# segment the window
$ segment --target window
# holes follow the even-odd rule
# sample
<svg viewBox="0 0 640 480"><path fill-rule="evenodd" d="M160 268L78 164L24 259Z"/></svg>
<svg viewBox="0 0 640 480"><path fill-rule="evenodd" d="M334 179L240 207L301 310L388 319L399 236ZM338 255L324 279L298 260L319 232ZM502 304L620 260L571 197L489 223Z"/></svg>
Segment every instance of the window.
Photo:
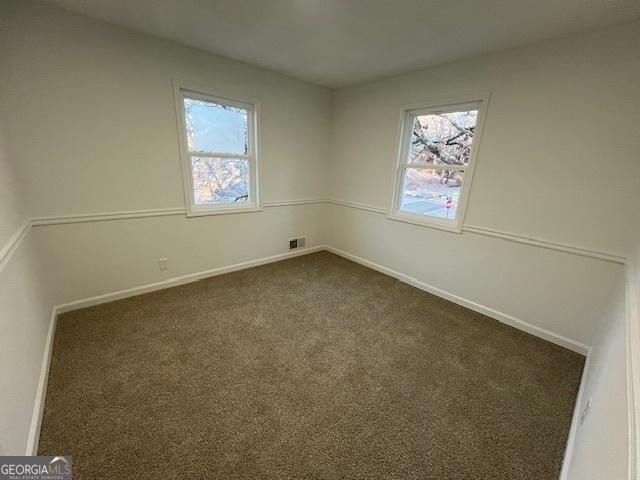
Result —
<svg viewBox="0 0 640 480"><path fill-rule="evenodd" d="M480 133L482 111L486 101L486 97L472 102L403 110L403 119L400 152L391 218L438 227L459 232L461 229Z"/></svg>
<svg viewBox="0 0 640 480"><path fill-rule="evenodd" d="M188 89L177 87L176 93L180 123L181 145L183 160L183 173L188 214L195 215L218 213L231 213L237 211L255 211L259 209L257 194L257 147L256 143L257 117L256 104L244 101L222 98Z"/></svg>

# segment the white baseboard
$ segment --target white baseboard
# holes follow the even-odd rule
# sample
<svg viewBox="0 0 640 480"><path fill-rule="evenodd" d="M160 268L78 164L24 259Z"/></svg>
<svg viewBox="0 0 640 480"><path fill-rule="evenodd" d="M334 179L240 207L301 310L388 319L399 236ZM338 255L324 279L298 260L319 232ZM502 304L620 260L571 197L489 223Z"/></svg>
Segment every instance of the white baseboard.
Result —
<svg viewBox="0 0 640 480"><path fill-rule="evenodd" d="M575 404L569 433L567 441L559 480L568 480L569 468L571 463L577 431L580 425L580 419L585 387L589 369L591 356L590 351L587 355L583 369L581 380Z"/></svg>
<svg viewBox="0 0 640 480"><path fill-rule="evenodd" d="M54 306L50 318L49 327L45 343L40 375L37 387L33 413L30 428L28 433L26 450L25 455L29 456L33 455L37 455L38 444L45 403L47 388L55 331L56 327L57 310Z"/></svg>
<svg viewBox="0 0 640 480"><path fill-rule="evenodd" d="M327 245L326 249L333 253L383 273L422 290L460 305L497 320L508 325L586 356L589 351L589 347L581 343L550 331L536 326L507 314L498 311L425 283L414 278L368 260Z"/></svg>
<svg viewBox="0 0 640 480"><path fill-rule="evenodd" d="M167 279L162 281L117 291L88 298L65 303L57 306L57 313L63 313L74 310L113 301L159 290L189 283L210 277L254 267L320 251L326 250L327 246L321 245L320 246L310 247L280 254L207 270L203 271Z"/></svg>

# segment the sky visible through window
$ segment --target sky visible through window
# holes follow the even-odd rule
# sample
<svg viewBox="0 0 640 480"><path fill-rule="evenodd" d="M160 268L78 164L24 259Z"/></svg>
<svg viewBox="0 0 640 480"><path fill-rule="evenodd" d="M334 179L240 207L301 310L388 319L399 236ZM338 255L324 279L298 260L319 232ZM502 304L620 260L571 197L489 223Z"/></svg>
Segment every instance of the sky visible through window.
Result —
<svg viewBox="0 0 640 480"><path fill-rule="evenodd" d="M247 154L247 111L243 109L225 106L209 102L185 98L185 112L188 132L189 150L203 152L218 152L234 154Z"/></svg>

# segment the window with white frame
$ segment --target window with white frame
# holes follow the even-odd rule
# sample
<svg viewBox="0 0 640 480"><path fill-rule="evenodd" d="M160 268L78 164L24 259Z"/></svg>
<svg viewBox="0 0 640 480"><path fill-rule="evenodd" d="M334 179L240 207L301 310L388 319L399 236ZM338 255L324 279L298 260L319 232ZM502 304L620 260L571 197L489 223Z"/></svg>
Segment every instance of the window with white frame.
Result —
<svg viewBox="0 0 640 480"><path fill-rule="evenodd" d="M398 165L392 217L423 224L428 224L458 231L460 230L468 196L478 143L483 109L486 98L468 103L445 105L404 110L400 154Z"/></svg>
<svg viewBox="0 0 640 480"><path fill-rule="evenodd" d="M257 146L256 141L257 119L256 104L244 101L219 97L178 87L177 91L179 116L181 117L181 137L185 194L189 213L195 214L210 213L227 213L234 210L256 209L258 205L257 190Z"/></svg>

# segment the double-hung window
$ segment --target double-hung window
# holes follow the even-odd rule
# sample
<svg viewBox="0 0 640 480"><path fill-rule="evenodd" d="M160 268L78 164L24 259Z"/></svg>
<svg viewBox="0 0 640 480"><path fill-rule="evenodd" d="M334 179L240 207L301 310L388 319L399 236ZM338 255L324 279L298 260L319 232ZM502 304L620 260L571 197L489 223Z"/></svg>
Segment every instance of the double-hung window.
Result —
<svg viewBox="0 0 640 480"><path fill-rule="evenodd" d="M477 152L486 97L482 97L476 101L430 107L412 108L403 110L401 134L400 157L398 163L391 218L445 229L459 232L461 229Z"/></svg>
<svg viewBox="0 0 640 480"><path fill-rule="evenodd" d="M182 162L186 201L189 214L194 215L218 213L231 213L237 211L254 211L259 209L257 182L257 107L255 103L211 95L177 86L176 91L181 133Z"/></svg>

